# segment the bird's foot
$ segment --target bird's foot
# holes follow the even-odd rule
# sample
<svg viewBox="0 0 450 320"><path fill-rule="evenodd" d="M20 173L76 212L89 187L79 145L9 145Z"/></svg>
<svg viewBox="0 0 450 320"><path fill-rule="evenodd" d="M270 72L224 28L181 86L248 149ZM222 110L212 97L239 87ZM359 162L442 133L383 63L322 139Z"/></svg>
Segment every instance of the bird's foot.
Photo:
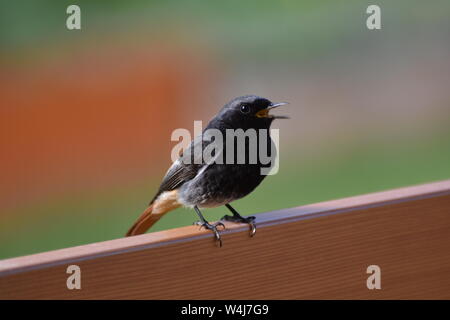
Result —
<svg viewBox="0 0 450 320"><path fill-rule="evenodd" d="M253 237L255 235L256 231L255 216L244 217L240 216L234 216L226 215L222 217L221 220L230 222L239 223L245 223L249 225L251 230L250 232L250 236Z"/></svg>
<svg viewBox="0 0 450 320"><path fill-rule="evenodd" d="M196 221L198 222L194 222L194 225L199 225L201 230L201 228L204 228L210 230L214 233L215 238L219 245L219 247L222 247L222 240L219 232L218 227L222 227L222 231L223 230L225 229L225 225L221 222L216 222L218 223L211 224L208 222Z"/></svg>

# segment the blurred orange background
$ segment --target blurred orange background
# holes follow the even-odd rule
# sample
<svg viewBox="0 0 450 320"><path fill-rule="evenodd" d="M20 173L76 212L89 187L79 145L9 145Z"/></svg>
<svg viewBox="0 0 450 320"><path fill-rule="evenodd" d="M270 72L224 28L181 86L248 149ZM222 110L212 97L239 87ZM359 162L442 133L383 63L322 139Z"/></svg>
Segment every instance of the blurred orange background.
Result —
<svg viewBox="0 0 450 320"><path fill-rule="evenodd" d="M235 1L220 2L192 1L79 1L82 17L82 30L67 30L65 23L69 1L0 1L0 195L0 259L70 246L122 237L152 197L170 163L170 152L175 143L170 140L172 130L179 128L193 129L193 120L207 121L231 98L245 94L257 94L275 101L290 101L284 112L292 119L274 123L280 130L280 172L267 178L253 194L237 202L236 206L243 215L391 188L450 178L450 19L450 2L438 0L430 4L418 1L378 1L382 11L382 30L368 31L365 23L368 1ZM179 209L165 216L152 231L190 224L197 218L188 209ZM209 220L223 216L224 210L219 208L205 212Z"/></svg>

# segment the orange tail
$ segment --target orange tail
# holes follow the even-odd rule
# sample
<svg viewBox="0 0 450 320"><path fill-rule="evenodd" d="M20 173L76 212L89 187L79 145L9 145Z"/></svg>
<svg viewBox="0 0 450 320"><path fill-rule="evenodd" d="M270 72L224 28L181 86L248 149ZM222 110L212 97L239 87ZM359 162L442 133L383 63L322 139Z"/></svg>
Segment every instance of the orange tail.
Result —
<svg viewBox="0 0 450 320"><path fill-rule="evenodd" d="M152 214L153 206L154 205L150 205L141 215L134 224L128 231L126 234L127 237L142 234L144 233L154 224L162 217L162 214Z"/></svg>
<svg viewBox="0 0 450 320"><path fill-rule="evenodd" d="M172 191L164 192L150 204L150 206L145 210L134 224L129 230L125 236L132 236L142 234L144 233L154 224L166 213L181 206L181 204L178 200L178 194L176 189Z"/></svg>

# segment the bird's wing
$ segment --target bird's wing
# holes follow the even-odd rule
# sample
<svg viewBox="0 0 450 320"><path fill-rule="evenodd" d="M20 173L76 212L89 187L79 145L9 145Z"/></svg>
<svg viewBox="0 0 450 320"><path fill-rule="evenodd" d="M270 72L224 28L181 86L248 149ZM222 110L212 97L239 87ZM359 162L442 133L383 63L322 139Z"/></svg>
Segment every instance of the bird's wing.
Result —
<svg viewBox="0 0 450 320"><path fill-rule="evenodd" d="M196 151L197 150L196 146L198 146L205 143L201 136L199 136L192 141L190 145L187 149L172 165L169 169L164 177L157 193L153 199L150 203L151 205L158 196L162 193L166 191L171 191L176 189L182 185L186 182L194 178L197 174L204 164L199 161L199 158L201 161L201 153L202 149L200 148Z"/></svg>

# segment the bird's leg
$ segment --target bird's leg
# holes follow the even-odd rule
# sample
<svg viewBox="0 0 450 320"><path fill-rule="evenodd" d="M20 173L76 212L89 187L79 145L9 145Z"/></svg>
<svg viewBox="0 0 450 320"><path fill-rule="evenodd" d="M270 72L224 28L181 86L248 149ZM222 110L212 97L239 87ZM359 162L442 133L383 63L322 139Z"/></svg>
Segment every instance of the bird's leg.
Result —
<svg viewBox="0 0 450 320"><path fill-rule="evenodd" d="M256 232L255 216L250 216L246 218L242 216L232 207L228 204L224 205L230 210L233 215L234 216L227 215L223 216L221 220L233 222L238 223L248 223L251 229L250 236L254 236Z"/></svg>
<svg viewBox="0 0 450 320"><path fill-rule="evenodd" d="M193 206L200 219L200 221L193 223L199 225L201 225L199 226L206 228L204 229L212 230L215 236L216 241L218 241L220 247L222 247L222 241L217 227L221 226L225 230L225 226L222 222L218 222L214 224L210 224L203 216L201 212L197 206Z"/></svg>

